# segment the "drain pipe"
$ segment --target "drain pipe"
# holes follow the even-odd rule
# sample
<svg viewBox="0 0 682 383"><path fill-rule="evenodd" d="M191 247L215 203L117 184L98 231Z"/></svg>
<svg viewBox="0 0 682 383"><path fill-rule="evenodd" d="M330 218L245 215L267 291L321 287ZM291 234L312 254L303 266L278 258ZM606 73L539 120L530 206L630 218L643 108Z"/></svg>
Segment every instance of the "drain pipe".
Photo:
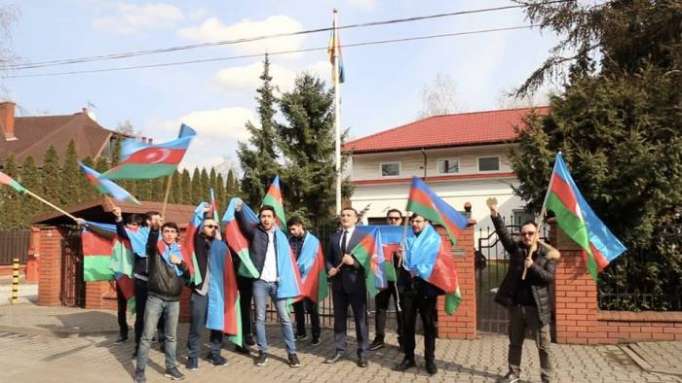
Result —
<svg viewBox="0 0 682 383"><path fill-rule="evenodd" d="M428 161L426 152L424 148L422 146L421 151L424 160L423 165L424 173L423 177L425 181L426 180L427 174L427 167Z"/></svg>

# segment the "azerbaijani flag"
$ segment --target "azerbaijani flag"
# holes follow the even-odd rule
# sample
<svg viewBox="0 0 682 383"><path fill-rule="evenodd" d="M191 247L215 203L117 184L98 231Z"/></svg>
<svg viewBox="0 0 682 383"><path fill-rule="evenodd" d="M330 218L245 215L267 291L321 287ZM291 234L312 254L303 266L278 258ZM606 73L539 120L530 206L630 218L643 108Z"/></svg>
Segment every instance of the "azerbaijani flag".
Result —
<svg viewBox="0 0 682 383"><path fill-rule="evenodd" d="M462 229L466 228L469 220L442 199L425 183L418 177L413 177L406 210L416 213L435 224L441 225L445 228L452 243L456 244L456 239Z"/></svg>
<svg viewBox="0 0 682 383"><path fill-rule="evenodd" d="M194 241L196 233L201 227L203 220L204 210L208 205L204 202L200 202L196 208L182 238L181 249L184 262L187 266L191 282L195 285L201 284L203 276L201 275L195 253Z"/></svg>
<svg viewBox="0 0 682 383"><path fill-rule="evenodd" d="M238 203L243 203L240 198L232 198L224 215L222 220L224 225L224 237L228 244L232 252L236 254L240 261L238 274L248 278L258 278L259 274L249 255L249 244L247 238L242 234L235 216L236 207ZM244 204L243 204L242 209L248 220L257 223L258 219L254 212Z"/></svg>
<svg viewBox="0 0 682 383"><path fill-rule="evenodd" d="M83 173L90 183L97 188L100 193L109 195L118 201L123 202L131 202L139 205L140 203L136 198L123 188L96 171L79 162L80 168Z"/></svg>
<svg viewBox="0 0 682 383"><path fill-rule="evenodd" d="M384 257L381 231L372 226L357 226L356 229L362 236L359 242L350 252L365 270L366 283L367 291L373 296L377 294L379 290L387 287L386 280L384 276Z"/></svg>
<svg viewBox="0 0 682 383"><path fill-rule="evenodd" d="M335 74L334 67L336 64L336 59L338 55L338 76L339 83L344 83L345 79L344 69L342 56L340 39L338 35L338 31L336 27L336 17L333 20L333 27L332 34L330 38L328 49L329 59L332 66L332 76L333 82L335 81L334 76Z"/></svg>
<svg viewBox="0 0 682 383"><path fill-rule="evenodd" d="M280 184L279 176L276 176L269 187L267 192L262 201L262 206L267 205L272 206L275 210L277 220L280 227L283 228L286 226L286 219L284 209L281 189Z"/></svg>
<svg viewBox="0 0 682 383"><path fill-rule="evenodd" d="M445 309L447 314L451 314L455 312L461 302L462 297L458 281L455 263L450 251L451 244L443 241L432 225L427 223L425 227L418 236L410 237L406 240L406 253L404 261L404 267L413 274L420 278L444 291L447 296L445 302L446 306Z"/></svg>
<svg viewBox="0 0 682 383"><path fill-rule="evenodd" d="M96 234L85 227L81 233L81 237L83 254L83 280L86 282L112 280L115 274L111 268L111 258L113 250L113 242L111 238L107 238Z"/></svg>
<svg viewBox="0 0 682 383"><path fill-rule="evenodd" d="M178 165L183 158L192 140L196 136L196 132L188 125L182 124L178 138L168 142L160 144L135 144L137 145L126 144L121 146L127 150L122 153L122 161L115 167L104 173L107 178L116 180L121 179L148 179L172 175L176 170Z"/></svg>
<svg viewBox="0 0 682 383"><path fill-rule="evenodd" d="M619 241L603 223L587 203L574 181L560 151L556 156L546 199L543 208L554 212L559 228L585 251L587 268L592 277L596 280L599 273L614 259L623 253L627 248Z"/></svg>
<svg viewBox="0 0 682 383"><path fill-rule="evenodd" d="M124 228L129 240L129 244L132 251L140 257L145 258L146 256L146 245L149 234L149 227L138 227L133 229L124 225ZM86 221L85 226L92 231L103 234L105 236L114 238L113 237L117 235L116 226L111 224L106 224L89 221ZM162 241L160 237L158 241Z"/></svg>
<svg viewBox="0 0 682 383"><path fill-rule="evenodd" d="M207 266L211 271L210 278L208 281L208 303L206 321L206 328L221 331L230 336L230 340L234 343L240 346L242 345L241 332L241 318L239 302L239 293L231 255L227 246L222 240L217 239L212 242Z"/></svg>
<svg viewBox="0 0 682 383"><path fill-rule="evenodd" d="M324 256L322 250L319 239L312 234L308 232L306 232L302 248L297 260L297 264L299 268L302 282L301 291L301 296L308 298L316 303L325 299L329 295Z"/></svg>
<svg viewBox="0 0 682 383"><path fill-rule="evenodd" d="M407 234L402 226L386 225L376 225L375 227L380 231L382 242L382 250L384 258L383 269L384 277L387 282L396 282L397 278L393 254L400 250L403 238L403 235L412 233L411 229Z"/></svg>
<svg viewBox="0 0 682 383"><path fill-rule="evenodd" d="M6 174L2 172L0 172L0 184L3 185L9 186L19 193L25 193L26 189L19 183L15 180Z"/></svg>
<svg viewBox="0 0 682 383"><path fill-rule="evenodd" d="M131 246L129 241L123 240L117 236L113 239L110 267L116 276L124 276L131 277L133 276L134 258Z"/></svg>

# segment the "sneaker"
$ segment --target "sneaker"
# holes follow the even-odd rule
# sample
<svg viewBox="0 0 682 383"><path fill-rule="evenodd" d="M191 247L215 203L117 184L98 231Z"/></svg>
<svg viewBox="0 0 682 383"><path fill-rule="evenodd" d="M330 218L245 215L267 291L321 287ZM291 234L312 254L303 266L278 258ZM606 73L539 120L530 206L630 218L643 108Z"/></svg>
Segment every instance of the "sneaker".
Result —
<svg viewBox="0 0 682 383"><path fill-rule="evenodd" d="M293 368L297 368L301 366L301 364L297 356L297 354L293 353L292 353L288 355L288 360L289 366Z"/></svg>
<svg viewBox="0 0 682 383"><path fill-rule="evenodd" d="M187 359L186 366L185 366L187 370L194 370L198 369L198 359L196 358L191 358L191 357Z"/></svg>
<svg viewBox="0 0 682 383"><path fill-rule="evenodd" d="M396 371L402 372L407 370L416 366L416 364L414 358L406 357L405 357L401 363L394 368L395 372Z"/></svg>
<svg viewBox="0 0 682 383"><path fill-rule="evenodd" d="M134 377L134 383L146 383L146 379L144 370L135 370Z"/></svg>
<svg viewBox="0 0 682 383"><path fill-rule="evenodd" d="M174 367L170 369L166 369L164 376L177 381L182 380L186 377L176 368L178 367Z"/></svg>
<svg viewBox="0 0 682 383"><path fill-rule="evenodd" d="M384 345L385 345L383 340L377 338L370 344L369 349L371 351L375 351L380 349L384 347Z"/></svg>
<svg viewBox="0 0 682 383"><path fill-rule="evenodd" d="M227 359L222 356L218 354L209 354L207 358L207 360L213 364L215 366L221 366L227 364Z"/></svg>
<svg viewBox="0 0 682 383"><path fill-rule="evenodd" d="M302 341L307 339L308 338L307 334L303 333L305 334L297 334L295 337L296 340L298 341Z"/></svg>
<svg viewBox="0 0 682 383"><path fill-rule="evenodd" d="M235 351L239 353L247 355L251 353L250 352L249 348L241 346L235 346Z"/></svg>
<svg viewBox="0 0 682 383"><path fill-rule="evenodd" d="M258 356L256 360L256 366L261 367L265 365L267 361L268 358L266 353L262 351L258 351Z"/></svg>
<svg viewBox="0 0 682 383"><path fill-rule="evenodd" d="M520 377L515 374L516 373L510 372L509 373L499 380L498 379L498 383L516 383L520 381Z"/></svg>
<svg viewBox="0 0 682 383"><path fill-rule="evenodd" d="M425 364L425 368L428 374L430 375L434 375L436 374L438 370L436 365L434 361L432 360L428 360Z"/></svg>
<svg viewBox="0 0 682 383"><path fill-rule="evenodd" d="M128 339L128 337L126 336L121 336L113 343L116 344L120 344L125 343Z"/></svg>
<svg viewBox="0 0 682 383"><path fill-rule="evenodd" d="M321 344L320 339L318 338L313 338L311 344L313 346L317 346Z"/></svg>

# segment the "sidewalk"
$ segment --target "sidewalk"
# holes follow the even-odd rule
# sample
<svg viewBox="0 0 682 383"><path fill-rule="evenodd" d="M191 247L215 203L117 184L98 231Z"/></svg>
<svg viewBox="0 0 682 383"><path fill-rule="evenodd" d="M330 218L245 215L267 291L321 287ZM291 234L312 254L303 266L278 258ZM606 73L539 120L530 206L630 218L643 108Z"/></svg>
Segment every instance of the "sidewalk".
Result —
<svg viewBox="0 0 682 383"><path fill-rule="evenodd" d="M323 330L322 345L314 347L308 342L299 342L298 351L303 367L291 370L286 364L286 353L279 326L270 326L269 332L271 358L265 367L255 367L251 357L232 352L232 346L226 343L223 355L229 359L228 366L214 367L201 359L199 371L184 372L187 325L181 324L178 335L178 357L181 371L186 373L189 382L347 382L360 381L383 382L493 382L506 371L507 337L498 335L483 335L475 341L438 340L436 354L439 373L431 378L423 370L423 359L418 357L419 368L401 374L390 369L402 359L393 336L387 340L392 345L370 354L370 366L366 370L355 366L354 343L348 345L348 359L333 365L322 364L324 358L333 353L333 336L330 330ZM134 365L130 357L134 347L132 339L125 345L113 345L118 333L114 312L56 307L42 307L29 304L10 305L0 306L0 348L6 352L0 360L3 381L20 382L60 382L76 380L80 382L131 382ZM624 346L591 346L553 345L558 382L682 382L682 378L675 374L646 371L624 351ZM649 354L666 362L667 366L682 365L682 342L636 343L635 348L642 355ZM539 382L537 351L533 342L527 341L524 346L523 375L524 381ZM147 371L148 382L169 382L163 375L163 356L155 345ZM424 341L418 337L417 353L422 354Z"/></svg>

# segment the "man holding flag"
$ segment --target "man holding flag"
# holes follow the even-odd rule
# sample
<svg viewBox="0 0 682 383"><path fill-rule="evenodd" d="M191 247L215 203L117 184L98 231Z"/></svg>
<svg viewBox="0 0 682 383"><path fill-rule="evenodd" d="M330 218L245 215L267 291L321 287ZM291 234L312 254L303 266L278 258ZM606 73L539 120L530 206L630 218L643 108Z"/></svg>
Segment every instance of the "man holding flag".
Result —
<svg viewBox="0 0 682 383"><path fill-rule="evenodd" d="M508 359L509 371L502 381L506 383L514 383L520 381L520 369L523 343L527 329L531 328L539 353L542 382L552 382L552 363L550 349L551 296L549 288L554 280L555 263L561 256L556 249L539 241L538 227L534 222L528 221L521 226L521 240L517 242L513 241L498 211L496 204L490 203L491 218L500 241L510 256L509 267L495 298L496 302L508 308L510 321Z"/></svg>
<svg viewBox="0 0 682 383"><path fill-rule="evenodd" d="M367 294L365 278L365 271L360 263L351 253L362 237L361 233L357 232L355 226L358 220L358 212L349 206L341 210L340 216L341 230L336 232L330 237L326 254L326 267L332 283L332 293L334 316L334 326L335 354L324 362L330 364L338 362L344 355L346 348L346 320L348 305L352 308L356 327L358 366L363 368L368 366L367 354L368 350L368 335L366 311L366 300Z"/></svg>
<svg viewBox="0 0 682 383"><path fill-rule="evenodd" d="M429 258L423 256L430 252L430 247L440 247L441 237L426 220L423 216L415 213L411 217L411 225L415 236L407 238L405 254L400 255L402 267L399 275L398 284L402 298L401 303L403 318L403 347L405 355L403 361L395 368L400 372L416 366L414 350L415 350L415 333L417 313L421 315L424 335L424 347L425 367L430 376L437 372L435 361L436 326L435 319L438 314L436 306L438 296L443 295L444 291L420 277L419 269L426 267L422 259Z"/></svg>
<svg viewBox="0 0 682 383"><path fill-rule="evenodd" d="M289 298L296 298L300 293L300 281L296 281L296 275L290 275L298 271L286 267L293 259L287 259L291 253L287 239L283 232L275 225L276 221L275 209L269 205L262 206L259 211L259 223L255 225L247 219L243 211L244 204L240 201L236 208L235 217L243 234L249 242L249 256L256 269L257 277L253 283L253 293L256 309L256 334L259 353L255 363L258 367L266 364L268 357L267 353L268 347L267 336L265 324L266 308L268 297L272 300L276 308L288 354L288 362L290 367L294 368L302 366L296 354L296 345L292 326L289 315L287 302Z"/></svg>
<svg viewBox="0 0 682 383"><path fill-rule="evenodd" d="M318 254L323 258L322 254L319 251L319 240L312 234L305 230L302 219L298 216L294 216L287 221L287 225L290 235L289 242L298 264L304 281L305 286L306 282L322 284L326 284L326 280L311 280L319 278L319 272L324 270L323 261L319 263L317 259ZM312 345L316 346L320 344L319 338L321 333L319 316L317 303L310 297L302 296L299 301L293 304L297 329L296 340L303 340L307 338L305 327L305 313L309 314L312 330ZM318 300L319 285L316 290L309 292L315 294L314 299ZM316 266L321 269L317 270Z"/></svg>

